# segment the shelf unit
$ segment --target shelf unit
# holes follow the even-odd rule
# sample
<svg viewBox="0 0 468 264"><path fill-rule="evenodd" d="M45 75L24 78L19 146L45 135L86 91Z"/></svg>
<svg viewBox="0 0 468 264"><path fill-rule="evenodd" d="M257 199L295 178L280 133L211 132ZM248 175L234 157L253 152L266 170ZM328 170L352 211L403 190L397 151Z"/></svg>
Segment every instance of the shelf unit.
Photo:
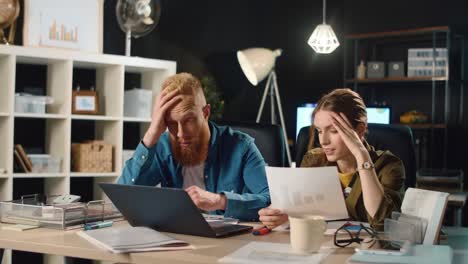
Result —
<svg viewBox="0 0 468 264"><path fill-rule="evenodd" d="M354 90L361 92L370 89L372 94L371 102L375 101L376 93L385 93L385 85L418 87L423 86L430 86L430 116L431 122L427 124L410 124L409 126L416 130L430 130L430 158L428 163L432 164L435 145L435 130L443 130L443 167L447 168L447 163L449 132L449 126L458 125L463 119L463 97L464 89L465 35L447 26L432 27L394 31L347 35L344 44L344 85L351 85ZM367 61L401 61L407 63L407 48L430 48L447 48L448 56L448 62L446 68L447 75L442 77L435 76L423 77L392 77L356 79L355 75L357 66L363 57L367 57ZM394 48L400 46L400 52L387 52L391 55L399 57L391 60L382 51L389 47ZM437 105L443 105L443 118L435 118L439 115ZM453 104L454 91L459 94L457 105ZM438 100L441 96L440 88L443 88L443 103ZM413 110L414 105L408 105L405 111ZM453 108L457 108L456 118L454 118ZM454 48L457 44L458 51L455 57ZM406 54L402 54L402 50L406 50ZM421 164L426 166L429 164Z"/></svg>
<svg viewBox="0 0 468 264"><path fill-rule="evenodd" d="M125 77L127 73L140 75L140 87L151 90L157 94L164 79L176 73L176 62L170 61L100 54L93 54L67 50L0 45L0 94L0 168L5 169L6 173L0 174L0 200L8 200L13 199L14 187L14 180L24 178L44 179L44 190L46 194L70 194L72 178L89 177L93 179L93 199L101 199L105 197L96 185L102 182L113 182L120 176L122 165L123 131L125 122L138 123L142 130L146 128L151 120L147 118L124 117L124 103ZM45 153L62 158L60 173L13 173L13 148L15 141L17 123L32 122L44 122L44 138L40 138L45 147ZM71 143L74 133L81 133L80 128L73 129L74 122L92 122L96 139L103 140L113 145L113 172L107 173L90 173L72 172L70 168L71 156ZM18 64L35 65L47 68L45 77L46 81L45 94L54 98L54 104L47 106L47 114L14 113L14 106L15 92L17 88L16 79L23 78L17 70ZM73 72L78 69L90 70L95 72L95 85L100 97L100 110L99 115L75 115L71 113L72 105L72 88L74 84ZM37 133L31 133L32 138Z"/></svg>
<svg viewBox="0 0 468 264"><path fill-rule="evenodd" d="M121 175L122 165L122 150L124 143L124 125L127 121L139 127L141 135L150 123L150 118L124 117L124 90L132 87L125 87L126 74L139 75L138 86L157 93L164 79L176 73L176 62L170 61L100 54L94 54L67 50L0 45L0 134L0 200L10 200L19 192L25 195L20 188L32 184L48 194L69 194L77 180L91 181L92 199L103 199L104 195L97 186L100 182L113 182ZM86 173L72 172L70 168L71 156L71 145L74 133L82 133L80 125L73 125L79 122L93 122L91 134L97 139L103 140L113 145L113 173ZM43 144L45 153L62 158L60 173L13 173L13 145L19 140L18 135L22 134L17 127L27 127L31 123L41 123L45 130L26 132L26 137L34 137ZM32 78L34 74L22 76L22 65L29 67L46 68L43 79L45 79L44 90L46 95L54 98L54 104L47 106L47 114L15 113L14 108L15 94L21 81ZM93 71L95 75L95 86L100 98L100 115L75 115L71 114L72 104L72 91L75 70ZM44 255L44 263L66 263L63 257ZM11 263L11 252L5 251L4 263Z"/></svg>
<svg viewBox="0 0 468 264"><path fill-rule="evenodd" d="M349 83L377 83L396 82L424 82L441 81L445 81L448 79L445 77L386 77L384 78L376 78L356 79L347 79L346 82Z"/></svg>

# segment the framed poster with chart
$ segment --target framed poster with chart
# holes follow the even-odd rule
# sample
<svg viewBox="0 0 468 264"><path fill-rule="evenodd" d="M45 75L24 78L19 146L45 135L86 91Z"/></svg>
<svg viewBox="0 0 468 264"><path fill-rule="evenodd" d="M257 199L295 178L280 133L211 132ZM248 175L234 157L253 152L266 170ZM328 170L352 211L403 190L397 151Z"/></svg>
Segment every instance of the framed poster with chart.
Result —
<svg viewBox="0 0 468 264"><path fill-rule="evenodd" d="M25 9L24 14L23 43L24 46L61 48L79 50L94 53L102 53L103 19L103 0L24 0Z"/></svg>

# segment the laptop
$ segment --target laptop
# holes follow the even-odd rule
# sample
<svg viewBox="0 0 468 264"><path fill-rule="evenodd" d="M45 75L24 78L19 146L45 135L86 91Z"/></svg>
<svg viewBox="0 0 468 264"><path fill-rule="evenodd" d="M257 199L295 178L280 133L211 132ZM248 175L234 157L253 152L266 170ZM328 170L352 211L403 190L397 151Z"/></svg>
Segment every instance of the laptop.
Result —
<svg viewBox="0 0 468 264"><path fill-rule="evenodd" d="M253 228L250 226L224 223L219 221L208 223L199 210L185 191L181 189L163 188L148 186L129 185L101 183L100 186L104 192L132 226L145 226L160 231L215 238L222 237L249 231Z"/></svg>

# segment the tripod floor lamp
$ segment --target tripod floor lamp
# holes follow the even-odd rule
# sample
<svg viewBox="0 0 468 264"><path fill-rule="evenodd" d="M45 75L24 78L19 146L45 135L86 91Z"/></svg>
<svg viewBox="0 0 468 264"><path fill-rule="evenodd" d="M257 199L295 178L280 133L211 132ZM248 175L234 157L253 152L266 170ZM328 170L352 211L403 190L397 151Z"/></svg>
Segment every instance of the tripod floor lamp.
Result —
<svg viewBox="0 0 468 264"><path fill-rule="evenodd" d="M284 146L285 146L289 167L292 163L291 156L287 139L288 139L285 126L281 102L276 76L274 69L276 58L281 55L282 51L279 49L273 51L265 48L251 48L237 52L237 57L242 70L245 75L251 84L256 85L268 76L263 95L257 116L256 121L259 124L261 117L267 96L268 92L270 96L271 116L271 123L276 124L276 112L275 101L277 108L283 134Z"/></svg>

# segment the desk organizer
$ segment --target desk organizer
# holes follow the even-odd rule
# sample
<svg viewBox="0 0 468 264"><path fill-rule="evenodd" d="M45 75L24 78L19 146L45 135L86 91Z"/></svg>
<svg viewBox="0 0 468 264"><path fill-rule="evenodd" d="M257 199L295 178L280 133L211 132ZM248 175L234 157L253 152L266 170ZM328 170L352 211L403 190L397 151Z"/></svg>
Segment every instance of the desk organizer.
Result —
<svg viewBox="0 0 468 264"><path fill-rule="evenodd" d="M5 223L24 224L49 228L65 230L82 227L86 223L122 218L121 213L116 209L112 203L101 200L91 201L87 203L78 202L67 204L52 204L52 202L58 195L46 197L41 195L35 194L33 195L26 195L17 200L7 201L0 202L0 221Z"/></svg>

